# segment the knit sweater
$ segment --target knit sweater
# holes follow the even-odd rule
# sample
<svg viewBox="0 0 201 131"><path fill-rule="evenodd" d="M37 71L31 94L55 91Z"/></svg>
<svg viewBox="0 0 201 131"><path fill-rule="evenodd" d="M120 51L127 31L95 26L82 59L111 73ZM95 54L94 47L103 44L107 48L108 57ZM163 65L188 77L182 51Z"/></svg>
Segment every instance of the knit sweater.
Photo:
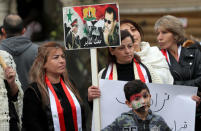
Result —
<svg viewBox="0 0 201 131"><path fill-rule="evenodd" d="M0 131L9 131L9 119L10 121L9 112L9 104L8 99L6 86L4 81L5 79L4 75L4 71L1 65L0 67L0 99L1 103L0 114ZM19 128L21 128L21 118L22 114L23 98L23 90L21 88L21 84L18 78L18 76L16 73L16 80L15 80L19 90L18 92L17 101L15 102L13 102L15 107L15 109L19 118ZM7 65L7 66L11 67L15 70L16 70L16 66L14 61L11 55L9 54L5 51L0 50L0 55L3 59Z"/></svg>

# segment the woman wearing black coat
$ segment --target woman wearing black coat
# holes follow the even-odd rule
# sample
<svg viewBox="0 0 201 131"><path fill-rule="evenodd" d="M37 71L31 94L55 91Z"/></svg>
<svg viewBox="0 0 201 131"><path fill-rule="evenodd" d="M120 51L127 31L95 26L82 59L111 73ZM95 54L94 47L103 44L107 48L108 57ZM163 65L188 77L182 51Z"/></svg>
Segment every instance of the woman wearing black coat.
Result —
<svg viewBox="0 0 201 131"><path fill-rule="evenodd" d="M196 46L183 47L184 44L186 40L183 26L181 22L178 18L175 17L170 15L166 15L157 20L155 24L155 30L157 34L157 40L162 52L166 58L167 61L169 65L171 73L174 79L174 84L178 85L193 86L198 87L198 95L200 94L201 90L201 53L198 47ZM199 126L201 121L200 116L196 116L196 131L201 130L201 126ZM196 96L193 96L193 98L197 103L198 105L200 102L200 97ZM196 109L199 110L199 108Z"/></svg>
<svg viewBox="0 0 201 131"><path fill-rule="evenodd" d="M60 45L54 42L49 42L42 45L39 49L38 54L36 58L30 71L30 77L31 83L29 88L25 92L24 98L23 115L23 129L26 129L28 131L84 131L86 130L84 113L82 101L79 94L74 87L70 82L67 75L65 55L64 54L64 48Z"/></svg>

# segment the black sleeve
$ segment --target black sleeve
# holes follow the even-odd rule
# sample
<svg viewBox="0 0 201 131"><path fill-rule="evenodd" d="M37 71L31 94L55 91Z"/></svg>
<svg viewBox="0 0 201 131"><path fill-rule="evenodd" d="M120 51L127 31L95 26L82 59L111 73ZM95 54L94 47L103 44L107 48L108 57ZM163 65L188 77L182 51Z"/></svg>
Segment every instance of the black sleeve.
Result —
<svg viewBox="0 0 201 131"><path fill-rule="evenodd" d="M36 93L36 91L32 88L28 88L25 92L23 102L24 102L23 109L23 115L22 119L23 125L23 129L27 131L43 131L47 130L47 126L44 121L46 121L45 116L45 114L42 108L42 104L41 101Z"/></svg>
<svg viewBox="0 0 201 131"><path fill-rule="evenodd" d="M108 65L103 72L101 78L101 79L105 79L107 70L108 70Z"/></svg>
<svg viewBox="0 0 201 131"><path fill-rule="evenodd" d="M8 94L7 92L8 98L9 100L14 102L18 101L17 100L19 89L18 92L13 96L11 96L10 93L10 87L7 81L5 80L4 79L5 86L7 90Z"/></svg>
<svg viewBox="0 0 201 131"><path fill-rule="evenodd" d="M93 109L93 99L92 101L88 101L89 106L92 111ZM87 98L87 100L88 100L88 99Z"/></svg>
<svg viewBox="0 0 201 131"><path fill-rule="evenodd" d="M87 131L86 122L87 117L86 114L87 114L85 105L84 104L80 104L81 106L82 120L82 131Z"/></svg>

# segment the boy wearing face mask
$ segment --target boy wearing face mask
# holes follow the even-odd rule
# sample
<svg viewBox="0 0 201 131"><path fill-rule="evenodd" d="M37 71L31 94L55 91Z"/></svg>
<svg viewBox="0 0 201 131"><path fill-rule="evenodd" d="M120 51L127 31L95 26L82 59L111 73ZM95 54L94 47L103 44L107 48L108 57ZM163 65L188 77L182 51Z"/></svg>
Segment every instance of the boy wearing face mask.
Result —
<svg viewBox="0 0 201 131"><path fill-rule="evenodd" d="M139 80L132 80L134 81L127 82L124 87L124 91L126 99L126 103L128 106L129 107L133 109L128 112L123 113L117 118L116 118L114 122L106 127L101 131L171 131L171 130L166 123L162 117L154 114L152 112L149 108L150 108L150 105L151 95L148 88L145 83L144 83Z"/></svg>

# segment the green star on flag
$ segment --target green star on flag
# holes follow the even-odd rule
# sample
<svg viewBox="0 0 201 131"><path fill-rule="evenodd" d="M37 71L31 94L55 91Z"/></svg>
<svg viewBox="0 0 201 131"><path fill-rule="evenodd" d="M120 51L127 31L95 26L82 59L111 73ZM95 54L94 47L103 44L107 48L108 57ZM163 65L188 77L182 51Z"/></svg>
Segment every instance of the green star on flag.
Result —
<svg viewBox="0 0 201 131"><path fill-rule="evenodd" d="M69 13L67 15L68 19L68 23L70 20L72 23L72 17L73 13L71 13L71 9L69 9Z"/></svg>

